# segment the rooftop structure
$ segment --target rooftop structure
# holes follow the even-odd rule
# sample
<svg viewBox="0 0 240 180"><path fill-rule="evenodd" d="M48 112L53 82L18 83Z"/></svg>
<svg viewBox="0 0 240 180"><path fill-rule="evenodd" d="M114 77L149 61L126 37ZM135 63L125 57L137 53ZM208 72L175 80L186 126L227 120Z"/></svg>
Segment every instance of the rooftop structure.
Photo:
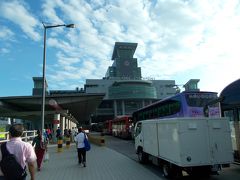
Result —
<svg viewBox="0 0 240 180"><path fill-rule="evenodd" d="M175 82L174 80L143 80L141 73L141 69L138 65L137 58L133 58L137 47L137 43L120 42L116 42L113 51L112 58L113 62L112 66L108 67L105 77L101 79L87 79L84 89L85 89L86 93L105 93L104 99L93 115L92 114L93 121L97 122L112 119L117 116L122 115L131 115L133 111L138 109L155 101L166 97L172 95L176 93Z"/></svg>
<svg viewBox="0 0 240 180"><path fill-rule="evenodd" d="M200 79L191 79L183 86L185 89L185 91L200 91L200 89L198 89L198 81L199 83Z"/></svg>

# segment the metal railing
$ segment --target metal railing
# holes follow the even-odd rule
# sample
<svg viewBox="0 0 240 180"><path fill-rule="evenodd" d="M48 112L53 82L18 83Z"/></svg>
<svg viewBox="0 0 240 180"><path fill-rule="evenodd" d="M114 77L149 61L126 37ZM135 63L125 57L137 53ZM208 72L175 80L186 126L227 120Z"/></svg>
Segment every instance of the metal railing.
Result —
<svg viewBox="0 0 240 180"><path fill-rule="evenodd" d="M26 142L30 142L34 139L33 138L37 136L37 130L33 130L29 131L24 131L22 136L22 140ZM0 138L0 143L6 142L9 141L9 132L0 132L0 137L6 136L4 137L6 138Z"/></svg>

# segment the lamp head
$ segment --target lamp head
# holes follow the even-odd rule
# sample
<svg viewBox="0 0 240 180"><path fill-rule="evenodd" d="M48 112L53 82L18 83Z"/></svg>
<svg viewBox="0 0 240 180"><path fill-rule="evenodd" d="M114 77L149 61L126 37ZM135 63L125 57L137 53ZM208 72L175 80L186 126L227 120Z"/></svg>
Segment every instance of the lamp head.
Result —
<svg viewBox="0 0 240 180"><path fill-rule="evenodd" d="M65 27L70 28L75 28L75 25L73 24L68 24L66 25L65 26Z"/></svg>

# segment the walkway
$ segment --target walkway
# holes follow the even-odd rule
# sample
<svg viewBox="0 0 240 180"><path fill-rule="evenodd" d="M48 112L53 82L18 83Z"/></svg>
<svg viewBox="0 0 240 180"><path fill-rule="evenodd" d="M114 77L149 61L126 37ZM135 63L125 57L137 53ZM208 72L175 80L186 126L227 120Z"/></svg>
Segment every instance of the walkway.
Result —
<svg viewBox="0 0 240 180"><path fill-rule="evenodd" d="M79 165L77 159L76 146L72 145L69 150L64 147L63 153L57 153L57 147L55 146L49 147L50 158L50 162L44 162L42 170L39 172L36 171L36 180L91 180L146 180L155 180L160 178L148 170L143 166L137 162L117 152L106 147L100 147L93 144L91 151L87 152L87 167L85 168ZM27 179L31 179L29 173Z"/></svg>

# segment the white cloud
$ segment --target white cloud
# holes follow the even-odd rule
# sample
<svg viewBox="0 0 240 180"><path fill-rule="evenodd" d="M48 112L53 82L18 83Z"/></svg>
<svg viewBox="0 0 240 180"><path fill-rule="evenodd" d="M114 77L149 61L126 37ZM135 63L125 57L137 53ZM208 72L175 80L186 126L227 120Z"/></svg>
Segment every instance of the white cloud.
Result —
<svg viewBox="0 0 240 180"><path fill-rule="evenodd" d="M9 1L1 2L0 5L0 16L4 17L4 18L9 20L20 26L20 27L25 34L32 39L36 41L40 40L40 36L38 32L37 33L35 29L34 28L40 25L38 21L25 7L26 4L22 3L24 2L22 1L12 0L14 1Z"/></svg>
<svg viewBox="0 0 240 180"><path fill-rule="evenodd" d="M0 39L5 40L13 40L14 34L15 36L14 32L13 32L8 28L4 26L2 26L0 30Z"/></svg>
<svg viewBox="0 0 240 180"><path fill-rule="evenodd" d="M202 89L212 90L218 92L229 83L238 77L236 68L240 65L238 49L240 45L240 10L237 0L230 2L226 0L216 1L209 0L205 1L167 0L150 1L144 0L143 1L135 0L128 1L122 0L118 1L112 0L107 1L95 0L84 1L72 0L68 2L61 0L46 1L43 7L44 16L48 22L59 23L76 23L76 28L71 30L65 29L52 29L48 39L48 46L55 47L59 52L57 55L57 65L59 70L51 71L51 78L58 81L69 80L77 80L87 78L99 78L104 76L108 66L113 62L109 62L115 41L134 42L138 43L138 47L135 54L138 58L139 66L142 67L142 77L154 77L161 79L187 80L193 78L199 78ZM235 70L226 74L222 81L218 80L227 66Z"/></svg>
<svg viewBox="0 0 240 180"><path fill-rule="evenodd" d="M62 20L56 15L56 13L55 8L54 10L56 3L55 5L55 1L45 1L45 2L42 6L43 11L43 15L52 20L50 21L55 24L64 24Z"/></svg>
<svg viewBox="0 0 240 180"><path fill-rule="evenodd" d="M8 42L10 41L14 41L14 36L15 36L14 32L13 32L8 28L4 26L2 26L0 30L0 39L3 43L2 45L0 44L2 47L0 49L0 53L2 54L6 54L10 53L10 46Z"/></svg>
<svg viewBox="0 0 240 180"><path fill-rule="evenodd" d="M0 53L2 54L6 54L10 52L10 50L5 48L0 48Z"/></svg>

